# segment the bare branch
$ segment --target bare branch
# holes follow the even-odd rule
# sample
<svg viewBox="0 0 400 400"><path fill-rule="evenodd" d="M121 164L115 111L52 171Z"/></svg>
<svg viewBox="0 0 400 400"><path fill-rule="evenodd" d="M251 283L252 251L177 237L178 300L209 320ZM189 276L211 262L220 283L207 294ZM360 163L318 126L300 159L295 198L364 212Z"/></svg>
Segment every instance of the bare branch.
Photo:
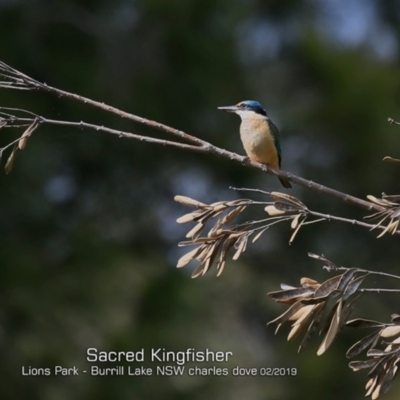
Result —
<svg viewBox="0 0 400 400"><path fill-rule="evenodd" d="M324 262L328 264L322 267L329 272L334 271L346 271L350 269L351 268L344 267L340 267L336 266L333 262L329 260L323 255L319 255L309 252L308 255L311 258L313 258ZM367 273L367 272L371 275L376 275L383 276L396 279L400 279L400 276L379 271L378 271L359 269L360 272L364 272Z"/></svg>
<svg viewBox="0 0 400 400"><path fill-rule="evenodd" d="M0 61L0 75L11 81L11 85L7 82L0 82L0 88L13 89L38 90L56 94L59 98L63 97L81 102L82 103L94 106L108 112L113 113L119 116L166 132L198 145L208 145L209 143L184 132L155 121L144 118L138 116L108 105L102 102L95 101L85 97L56 88L40 82L28 76Z"/></svg>
<svg viewBox="0 0 400 400"><path fill-rule="evenodd" d="M193 151L210 154L214 154L250 167L257 168L265 172L282 178L286 178L299 185L331 196L345 202L368 210L377 212L383 210L380 206L344 193L284 171L267 168L262 164L252 161L245 157L215 146L208 142L184 132L161 123L132 114L118 109L101 102L98 102L82 96L62 90L56 88L40 82L0 61L0 75L4 80L0 82L0 88L8 89L29 90L36 90L50 93L87 104L135 122L161 130L192 144L189 145L176 142L163 140L116 130L82 122L72 122L51 120L43 117L39 117L40 123L44 123L56 125L72 126L91 129L147 142L171 146ZM4 118L0 117L0 122Z"/></svg>

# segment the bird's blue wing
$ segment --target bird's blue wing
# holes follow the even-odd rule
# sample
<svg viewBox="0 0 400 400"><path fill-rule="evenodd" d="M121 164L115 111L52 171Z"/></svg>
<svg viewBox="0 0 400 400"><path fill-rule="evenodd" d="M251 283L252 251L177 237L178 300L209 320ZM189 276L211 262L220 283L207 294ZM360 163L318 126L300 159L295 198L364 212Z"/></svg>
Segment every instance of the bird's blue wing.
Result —
<svg viewBox="0 0 400 400"><path fill-rule="evenodd" d="M278 128L274 125L270 119L268 119L268 121L271 133L273 137L275 147L276 147L278 155L279 163L279 168L281 165L281 147L279 139L279 132Z"/></svg>

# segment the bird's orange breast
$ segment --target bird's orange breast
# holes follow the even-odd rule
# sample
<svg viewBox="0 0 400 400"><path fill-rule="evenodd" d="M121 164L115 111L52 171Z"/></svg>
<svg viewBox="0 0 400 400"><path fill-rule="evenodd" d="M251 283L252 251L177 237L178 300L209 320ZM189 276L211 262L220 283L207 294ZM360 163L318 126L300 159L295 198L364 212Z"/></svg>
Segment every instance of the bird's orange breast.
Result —
<svg viewBox="0 0 400 400"><path fill-rule="evenodd" d="M250 159L270 166L275 169L279 169L279 158L277 150L275 146L274 139L269 128L267 121L263 118L257 118L250 121L242 121L240 132L241 139L246 153Z"/></svg>

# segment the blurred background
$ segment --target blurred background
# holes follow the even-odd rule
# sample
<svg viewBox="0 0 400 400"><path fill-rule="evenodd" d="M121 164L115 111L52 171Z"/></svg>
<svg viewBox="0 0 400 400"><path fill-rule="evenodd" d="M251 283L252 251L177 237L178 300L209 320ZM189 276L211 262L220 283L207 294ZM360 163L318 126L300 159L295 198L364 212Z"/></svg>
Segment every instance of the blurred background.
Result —
<svg viewBox="0 0 400 400"><path fill-rule="evenodd" d="M30 139L25 150L19 153L11 175L0 174L0 356L0 399L60 400L67 399L253 399L344 398L363 399L366 374L351 372L344 352L365 333L345 330L325 356L315 356L321 338L315 337L304 352L297 354L299 340L287 344L287 326L277 337L268 322L286 309L269 300L265 293L279 289L280 282L296 285L303 276L324 280L330 276L317 261L307 258L308 251L324 255L340 265L395 272L400 254L397 237L387 236L377 240L375 232L333 222L304 227L289 247L290 227L284 224L273 227L237 261L229 261L222 276L216 279L214 268L203 278L191 280L192 265L178 271L175 266L183 250L177 247L189 228L174 221L189 210L172 200L177 193L205 202L250 197L230 190L229 186L282 190L277 179L226 160L80 130L42 126ZM400 128L387 123L388 116L400 120L400 1L346 0L249 1L229 0L138 0L90 1L0 0L0 38L1 60L43 82L181 129L229 150L243 153L238 133L239 117L216 111L218 107L249 99L260 100L281 132L284 170L357 196L399 193L399 165L382 163L383 156L400 157ZM22 377L21 367L76 366L87 370L86 353L88 346L115 352L163 347L172 352L189 348L234 352L234 356L223 367L297 367L298 375L287 378L215 376L93 377L81 374L77 377ZM28 109L47 117L95 123L146 135L168 136L76 102L41 93L0 90L0 105ZM291 193L317 211L360 219L365 212L320 194L296 187ZM396 297L369 294L355 308L353 316L388 321L396 308ZM15 139L21 132L2 129L0 137L1 147ZM370 279L369 286L393 286L393 282ZM260 207L242 218L260 218L265 215ZM386 399L394 399L400 383L395 381Z"/></svg>

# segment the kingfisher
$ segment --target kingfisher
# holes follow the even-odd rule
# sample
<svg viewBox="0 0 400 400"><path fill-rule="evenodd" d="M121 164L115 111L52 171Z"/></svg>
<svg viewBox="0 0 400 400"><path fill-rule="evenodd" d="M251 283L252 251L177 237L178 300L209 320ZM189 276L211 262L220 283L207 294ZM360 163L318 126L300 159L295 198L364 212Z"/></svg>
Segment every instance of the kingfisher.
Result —
<svg viewBox="0 0 400 400"><path fill-rule="evenodd" d="M241 120L240 131L240 135L243 146L249 159L266 165L274 169L279 170L281 166L281 148L279 140L279 131L268 116L264 108L259 102L252 100L246 100L232 106L217 107L218 109L234 113L240 116ZM278 177L282 185L286 188L292 187L288 179L283 177Z"/></svg>

